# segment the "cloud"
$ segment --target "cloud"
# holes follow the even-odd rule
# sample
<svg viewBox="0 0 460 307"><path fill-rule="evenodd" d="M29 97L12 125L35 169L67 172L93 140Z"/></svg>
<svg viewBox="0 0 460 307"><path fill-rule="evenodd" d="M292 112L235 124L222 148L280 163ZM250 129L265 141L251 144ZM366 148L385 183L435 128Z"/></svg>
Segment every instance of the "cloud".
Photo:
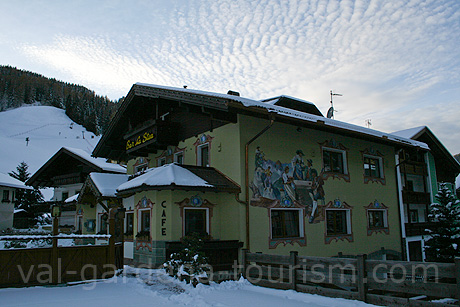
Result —
<svg viewBox="0 0 460 307"><path fill-rule="evenodd" d="M439 119L434 109L444 109L460 102L458 96L446 102L436 99L433 91L442 91L444 86L459 93L460 60L459 39L460 21L460 3L456 1L366 1L211 1L172 2L169 8L157 11L154 4L142 1L142 8L151 15L151 23L144 19L141 26L118 27L119 33L108 32L85 35L58 34L51 42L40 45L24 44L21 49L28 56L65 72L96 91L114 98L125 94L132 84L139 81L182 87L185 83L191 88L222 92L232 88L246 97L259 99L282 94L286 94L315 102L324 114L329 106L329 89L345 95L336 99L337 119L363 124L365 119L372 118L383 131L398 130L392 122L384 119L394 116L402 120L401 126L418 123L405 113L393 115L406 109L417 110L417 117L440 128L436 129L455 152L460 152L460 146L451 142L452 136L460 137L460 126L450 117ZM123 19L136 24L136 15L126 7ZM457 132L447 134L442 124ZM435 98L434 102L426 99L426 95ZM113 6L109 13L117 9Z"/></svg>

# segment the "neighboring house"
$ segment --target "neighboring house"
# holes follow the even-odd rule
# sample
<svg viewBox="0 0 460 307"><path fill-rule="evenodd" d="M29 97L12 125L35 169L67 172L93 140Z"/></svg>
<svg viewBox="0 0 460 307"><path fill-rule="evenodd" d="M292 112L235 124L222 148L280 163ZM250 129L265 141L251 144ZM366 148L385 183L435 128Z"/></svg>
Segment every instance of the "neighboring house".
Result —
<svg viewBox="0 0 460 307"><path fill-rule="evenodd" d="M65 226L69 228L74 228L77 222L76 211L76 202L71 197L80 193L83 184L88 176L91 172L109 173L126 174L126 168L117 164L111 163L107 163L105 159L91 157L90 153L83 150L67 147L62 147L59 151L50 158L40 169L36 171L26 183L37 188L50 187L54 187L54 195L51 201L52 203L61 204L63 208L61 217L59 223L60 226ZM65 203L66 199L69 202Z"/></svg>
<svg viewBox="0 0 460 307"><path fill-rule="evenodd" d="M116 197L116 188L128 180L128 175L124 174L104 173L99 173L93 172L88 175L81 189L81 191L76 198L76 232L83 234L108 234L108 213L110 208L118 207L122 204L121 199ZM124 221L123 229L116 229L116 233L123 232L125 240L124 249L125 247L124 258L133 259L133 236L132 232L133 222L132 216L129 215L133 208L127 207L127 216Z"/></svg>
<svg viewBox="0 0 460 307"><path fill-rule="evenodd" d="M386 252L401 256L402 249L397 174L397 157L400 150L427 152L427 144L323 117L313 103L285 96L259 101L239 97L238 93L223 94L144 84L134 84L110 125L93 152L94 156L127 162L127 172L135 178L118 187L118 196L123 198L124 207L133 208L134 260L141 263L160 265L169 255L169 246L186 235L195 232L203 234L212 242L219 242L221 247L239 242L252 251L287 255L291 251L298 251L300 255L322 256L353 255L365 253L374 258L382 258Z"/></svg>
<svg viewBox="0 0 460 307"><path fill-rule="evenodd" d="M8 228L12 228L13 226L14 212L15 214L14 204L16 192L19 189L32 189L31 187L27 186L22 182L6 174L0 173L0 226L0 230L4 230Z"/></svg>
<svg viewBox="0 0 460 307"><path fill-rule="evenodd" d="M422 126L392 133L399 136L423 142L429 146L430 151L419 151L412 149L401 150L399 153L398 171L400 172L401 188L400 189L403 202L401 210L404 217L403 240L406 247L405 256L407 260L416 261L427 260L424 250L425 246L425 241L429 238L426 234L425 230L428 225L434 222L428 220L429 205L437 201L436 196L440 183L447 183L454 195L456 186L455 181L460 172L460 164L449 152L429 128L425 126Z"/></svg>

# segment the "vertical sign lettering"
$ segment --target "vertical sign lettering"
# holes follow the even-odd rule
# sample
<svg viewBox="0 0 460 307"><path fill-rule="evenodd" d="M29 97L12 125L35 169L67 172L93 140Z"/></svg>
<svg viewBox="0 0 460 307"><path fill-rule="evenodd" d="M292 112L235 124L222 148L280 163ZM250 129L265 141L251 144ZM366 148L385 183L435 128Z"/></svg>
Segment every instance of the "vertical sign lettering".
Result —
<svg viewBox="0 0 460 307"><path fill-rule="evenodd" d="M166 201L163 201L161 204L161 206L163 209L161 217L161 232L162 236L166 236L166 226L165 228L166 220Z"/></svg>

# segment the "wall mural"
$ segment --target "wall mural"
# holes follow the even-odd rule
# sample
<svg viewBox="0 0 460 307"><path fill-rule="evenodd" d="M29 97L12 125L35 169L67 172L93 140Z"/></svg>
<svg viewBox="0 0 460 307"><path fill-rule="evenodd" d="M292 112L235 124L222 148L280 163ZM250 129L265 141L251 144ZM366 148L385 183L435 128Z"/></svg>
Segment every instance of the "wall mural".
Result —
<svg viewBox="0 0 460 307"><path fill-rule="evenodd" d="M314 168L312 159L304 159L305 156L302 150L298 149L290 162L283 163L279 160L275 162L267 158L259 146L257 146L255 154L255 168L253 182L249 185L253 193L251 205L265 208L284 207L304 207L310 223L316 223L324 220L323 210L325 193L323 188L324 182L321 174Z"/></svg>

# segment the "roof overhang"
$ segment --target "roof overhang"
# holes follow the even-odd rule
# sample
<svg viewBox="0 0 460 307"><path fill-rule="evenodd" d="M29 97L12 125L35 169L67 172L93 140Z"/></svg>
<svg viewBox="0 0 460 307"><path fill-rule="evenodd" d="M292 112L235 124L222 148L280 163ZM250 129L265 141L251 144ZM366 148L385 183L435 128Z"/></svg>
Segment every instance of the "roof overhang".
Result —
<svg viewBox="0 0 460 307"><path fill-rule="evenodd" d="M229 123L236 123L238 114L264 118L273 118L277 121L293 125L355 137L375 142L387 144L398 148L413 147L423 150L429 150L428 146L423 143L389 134L323 117L319 111L303 112L275 104L292 102L293 98L284 96L276 97L277 102L268 103L232 95L138 83L134 84L118 110L107 131L102 137L93 152L93 156L109 158L120 161L136 156L146 156L151 153L166 149L168 145L176 145L180 141ZM309 108L311 103L302 102Z"/></svg>

